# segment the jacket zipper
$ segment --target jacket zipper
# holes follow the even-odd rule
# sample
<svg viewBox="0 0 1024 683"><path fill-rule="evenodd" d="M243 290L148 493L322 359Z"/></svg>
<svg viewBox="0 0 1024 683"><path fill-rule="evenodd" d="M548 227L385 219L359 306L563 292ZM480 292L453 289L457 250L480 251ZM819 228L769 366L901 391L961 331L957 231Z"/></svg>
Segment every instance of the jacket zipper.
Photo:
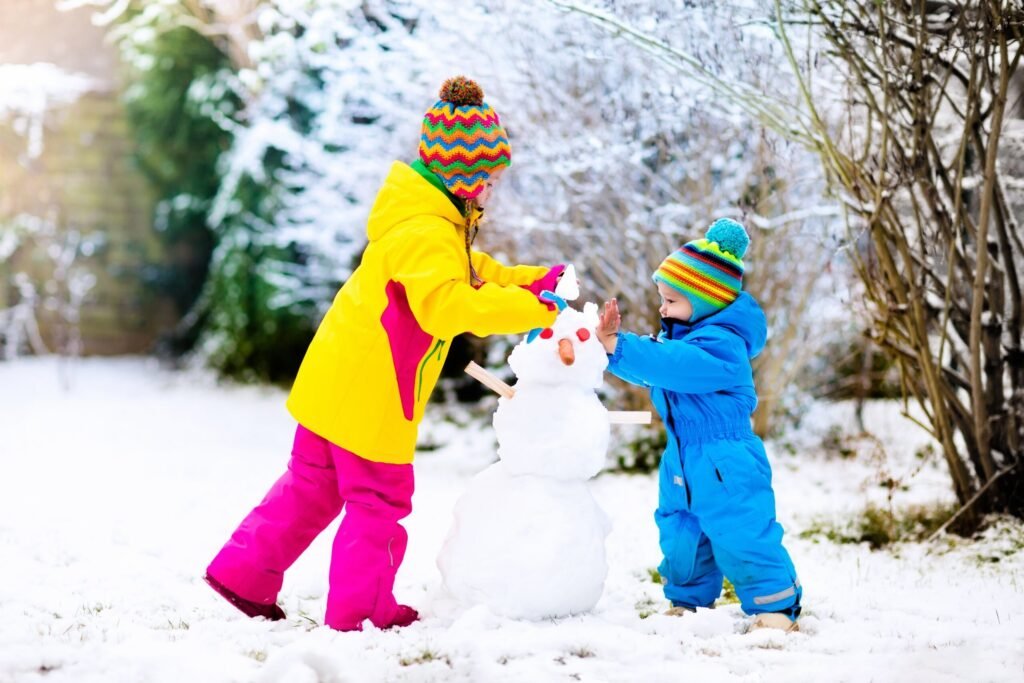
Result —
<svg viewBox="0 0 1024 683"><path fill-rule="evenodd" d="M680 439L675 430L666 426L667 432L671 433L675 440L677 445L677 456L680 466L681 477L686 494L687 505L687 509L691 509L691 494L685 472ZM673 425L673 421L671 402L668 390L662 390L666 406L666 414L668 425Z"/></svg>
<svg viewBox="0 0 1024 683"><path fill-rule="evenodd" d="M671 431L675 439L677 447L677 454L679 461L683 484L686 493L687 509L691 509L691 491L685 473L681 443L678 433L673 428ZM664 397L666 405L666 413L669 425L673 425L674 422L672 412L671 401L668 390L663 390ZM666 335L671 341L675 321L671 319L665 319Z"/></svg>

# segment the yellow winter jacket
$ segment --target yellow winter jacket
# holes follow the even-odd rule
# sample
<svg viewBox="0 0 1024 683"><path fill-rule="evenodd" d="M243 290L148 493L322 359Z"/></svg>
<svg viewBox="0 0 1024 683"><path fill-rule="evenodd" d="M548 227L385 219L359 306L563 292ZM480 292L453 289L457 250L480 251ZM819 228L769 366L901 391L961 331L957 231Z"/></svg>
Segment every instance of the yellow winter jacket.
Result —
<svg viewBox="0 0 1024 683"><path fill-rule="evenodd" d="M556 314L520 285L530 284L548 272L544 267L504 266L482 252L472 251L473 266L484 285L473 288L466 256L464 219L448 198L409 166L395 161L373 205L366 227L369 241L360 264L336 296L307 351L286 404L291 415L307 429L370 461L405 464L413 461L418 426L453 339L457 334L515 334L553 324Z"/></svg>

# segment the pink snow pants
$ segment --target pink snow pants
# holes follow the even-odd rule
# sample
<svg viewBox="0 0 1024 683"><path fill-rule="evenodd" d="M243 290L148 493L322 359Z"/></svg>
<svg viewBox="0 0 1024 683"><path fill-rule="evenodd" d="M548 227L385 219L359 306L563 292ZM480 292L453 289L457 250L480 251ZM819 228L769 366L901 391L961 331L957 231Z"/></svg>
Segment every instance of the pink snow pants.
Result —
<svg viewBox="0 0 1024 683"><path fill-rule="evenodd" d="M387 627L399 609L393 594L394 579L406 551L408 536L399 521L409 515L414 487L413 466L371 462L318 436L299 424L287 471L277 480L260 504L247 516L208 567L208 574L243 598L263 604L274 604L281 588L284 573L319 534L345 509L345 513L333 543L325 624L337 630L357 630L365 618L379 627Z"/></svg>

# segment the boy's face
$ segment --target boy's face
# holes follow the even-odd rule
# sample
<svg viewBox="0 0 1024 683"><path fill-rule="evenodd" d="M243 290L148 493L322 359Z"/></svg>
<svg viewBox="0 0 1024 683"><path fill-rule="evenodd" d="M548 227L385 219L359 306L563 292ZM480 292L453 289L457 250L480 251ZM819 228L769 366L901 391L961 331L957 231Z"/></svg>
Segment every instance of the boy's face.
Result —
<svg viewBox="0 0 1024 683"><path fill-rule="evenodd" d="M658 281L657 286L661 299L661 305L659 309L659 313L662 318L670 318L688 322L693 313L692 306L688 299L680 292L662 282Z"/></svg>

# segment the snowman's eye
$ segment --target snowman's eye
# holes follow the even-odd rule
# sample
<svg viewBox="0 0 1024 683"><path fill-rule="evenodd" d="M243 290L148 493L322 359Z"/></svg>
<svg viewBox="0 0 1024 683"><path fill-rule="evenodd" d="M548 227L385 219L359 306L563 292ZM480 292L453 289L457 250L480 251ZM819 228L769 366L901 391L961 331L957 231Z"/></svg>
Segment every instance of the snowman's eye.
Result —
<svg viewBox="0 0 1024 683"><path fill-rule="evenodd" d="M579 328L576 333L581 342L587 341L590 337L590 331L585 328Z"/></svg>
<svg viewBox="0 0 1024 683"><path fill-rule="evenodd" d="M539 336L543 339L550 339L553 335L553 330L550 328L544 328L541 332Z"/></svg>

